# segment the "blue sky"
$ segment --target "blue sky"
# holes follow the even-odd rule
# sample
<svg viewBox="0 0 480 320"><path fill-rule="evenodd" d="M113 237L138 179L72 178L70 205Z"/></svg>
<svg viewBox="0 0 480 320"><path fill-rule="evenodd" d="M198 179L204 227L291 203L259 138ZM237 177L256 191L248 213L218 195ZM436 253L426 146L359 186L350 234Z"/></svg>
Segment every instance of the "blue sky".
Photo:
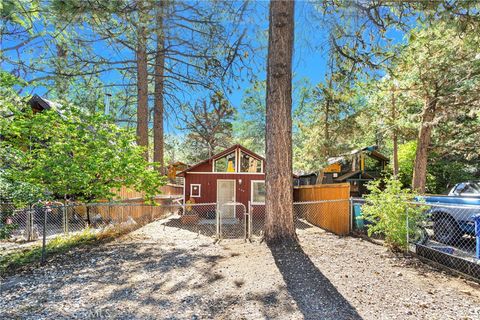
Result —
<svg viewBox="0 0 480 320"><path fill-rule="evenodd" d="M306 78L310 84L315 85L324 79L326 67L326 61L328 54L328 22L322 21L315 16L316 10L310 2L302 1L297 1L295 11L295 43L293 64L294 84ZM252 12L243 20L247 31L247 36L253 43L255 48L260 48L249 57L248 65L258 81L266 78L265 74L267 53L268 7L270 2L264 1L252 2ZM134 59L132 52L128 50L113 50L107 41L93 44L92 50L95 54L106 56L113 60ZM234 107L239 108L241 104L244 92L250 84L246 76L240 75L243 79L230 84L233 89L232 93L227 96ZM176 96L181 96L183 101L193 101L206 94L203 90L194 91L184 90L184 92L174 92ZM56 48L51 46L32 52L23 52L25 59L46 54L54 55ZM101 77L104 83L117 82L121 75L118 71L104 72ZM172 133L178 133L176 119L166 119L166 131ZM30 88L32 92L42 95L46 93L40 82L37 86ZM401 40L403 35L400 33L391 35L397 41ZM42 24L35 24L35 32L42 30ZM85 29L78 28L74 31L87 35ZM8 70L8 64L2 64L3 68ZM39 44L44 40L38 39ZM112 88L107 90L114 91Z"/></svg>

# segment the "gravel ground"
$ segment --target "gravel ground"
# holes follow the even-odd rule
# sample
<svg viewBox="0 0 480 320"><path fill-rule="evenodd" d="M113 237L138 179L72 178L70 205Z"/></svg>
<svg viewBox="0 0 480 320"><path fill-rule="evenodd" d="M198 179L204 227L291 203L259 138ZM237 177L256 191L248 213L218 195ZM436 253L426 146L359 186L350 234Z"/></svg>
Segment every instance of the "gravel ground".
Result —
<svg viewBox="0 0 480 320"><path fill-rule="evenodd" d="M260 243L244 243L240 240L226 240L214 245L211 238L197 235L187 230L162 226L162 221L156 221L116 241L94 247L77 249L51 261L44 267L2 279L0 297L0 319L59 319L63 318L168 319L410 319L480 319L480 285L432 269L414 259L403 258L390 253L385 248L358 238L334 236L315 227L307 227L298 231L301 247L270 248Z"/></svg>

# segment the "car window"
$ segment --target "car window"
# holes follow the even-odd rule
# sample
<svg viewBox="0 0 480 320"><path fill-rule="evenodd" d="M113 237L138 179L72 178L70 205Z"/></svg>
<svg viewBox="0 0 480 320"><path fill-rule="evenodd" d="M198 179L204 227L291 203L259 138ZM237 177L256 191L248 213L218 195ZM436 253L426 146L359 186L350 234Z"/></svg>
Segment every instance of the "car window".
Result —
<svg viewBox="0 0 480 320"><path fill-rule="evenodd" d="M465 191L466 185L465 183L459 183L456 187L454 191L455 194L459 194L463 193L464 189Z"/></svg>
<svg viewBox="0 0 480 320"><path fill-rule="evenodd" d="M463 195L480 195L480 184L478 183L469 183L464 185L466 186L459 192Z"/></svg>

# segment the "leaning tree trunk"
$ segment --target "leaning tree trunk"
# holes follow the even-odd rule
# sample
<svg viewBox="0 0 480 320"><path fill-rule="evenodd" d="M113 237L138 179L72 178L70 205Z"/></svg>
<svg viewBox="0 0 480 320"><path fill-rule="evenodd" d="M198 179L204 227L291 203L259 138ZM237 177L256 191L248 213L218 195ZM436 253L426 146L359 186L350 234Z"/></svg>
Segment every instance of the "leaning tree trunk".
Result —
<svg viewBox="0 0 480 320"><path fill-rule="evenodd" d="M139 1L139 23L137 29L137 50L136 54L137 74L137 92L138 96L137 107L137 144L146 148L144 157L148 160L148 65L146 49L146 39L147 39L145 18L140 5L143 1Z"/></svg>
<svg viewBox="0 0 480 320"><path fill-rule="evenodd" d="M161 174L165 174L164 161L164 122L163 124L164 106L163 94L164 86L164 67L165 63L164 40L163 9L163 1L159 1L156 16L157 45L155 59L154 77L155 81L154 106L153 134L154 144L154 161L159 163L159 170Z"/></svg>
<svg viewBox="0 0 480 320"><path fill-rule="evenodd" d="M270 1L269 42L267 68L266 117L266 158L268 162L266 166L266 207L265 240L270 244L296 241L296 237L293 213L292 148L292 120L291 116L292 104L291 92L292 88L292 62L294 31L294 1Z"/></svg>
<svg viewBox="0 0 480 320"><path fill-rule="evenodd" d="M428 160L428 149L430 144L433 122L435 115L436 103L435 99L430 98L426 98L422 116L421 124L418 137L416 155L414 165L412 187L412 189L420 193L425 193L426 187L427 164Z"/></svg>

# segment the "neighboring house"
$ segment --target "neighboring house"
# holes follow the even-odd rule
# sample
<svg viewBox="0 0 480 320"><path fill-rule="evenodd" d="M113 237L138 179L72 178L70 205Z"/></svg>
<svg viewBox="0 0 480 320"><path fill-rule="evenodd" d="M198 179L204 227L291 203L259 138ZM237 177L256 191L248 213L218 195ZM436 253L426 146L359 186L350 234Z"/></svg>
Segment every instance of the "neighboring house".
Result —
<svg viewBox="0 0 480 320"><path fill-rule="evenodd" d="M264 158L240 145L235 145L217 154L178 173L177 176L184 177L184 201L199 203L217 203L217 206L223 210L225 215L235 215L235 210L228 209L228 205L224 206L225 203L237 202L245 205L248 209L248 203L263 203L265 200L265 187Z"/></svg>
<svg viewBox="0 0 480 320"><path fill-rule="evenodd" d="M306 185L315 185L317 180L317 176L319 176L315 173L307 173L303 174L301 173L297 173L297 176L294 180L294 187Z"/></svg>
<svg viewBox="0 0 480 320"><path fill-rule="evenodd" d="M352 151L348 154L327 159L327 166L320 170L319 175L313 173L301 175L295 180L295 186L315 184L350 183L352 196L360 196L366 192L366 182L380 178L382 174L385 170L389 161L387 157L377 151L377 146L369 146Z"/></svg>
<svg viewBox="0 0 480 320"><path fill-rule="evenodd" d="M51 109L56 110L58 111L61 106L61 105L55 102L46 99L41 97L36 94L34 94L29 100L27 103L32 109L34 113L41 112L45 110L49 110Z"/></svg>

